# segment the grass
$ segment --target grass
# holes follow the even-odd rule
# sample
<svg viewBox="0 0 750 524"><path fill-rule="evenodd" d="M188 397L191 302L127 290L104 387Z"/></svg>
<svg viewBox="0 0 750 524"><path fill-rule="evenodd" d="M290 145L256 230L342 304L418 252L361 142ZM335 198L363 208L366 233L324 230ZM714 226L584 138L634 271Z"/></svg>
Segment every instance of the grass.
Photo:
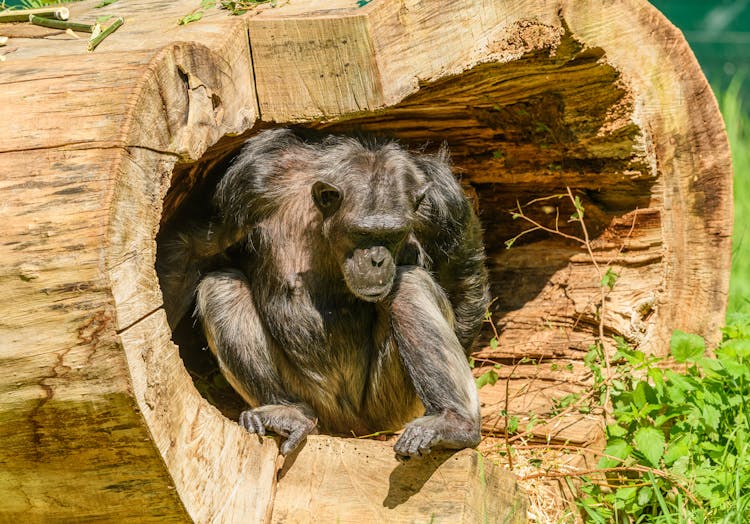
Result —
<svg viewBox="0 0 750 524"><path fill-rule="evenodd" d="M740 312L750 312L750 108L742 105L741 88L747 77L744 73L735 76L725 92L718 96L719 102L725 121L732 152L734 171L734 198L735 212L733 242L733 253L728 308L728 315Z"/></svg>

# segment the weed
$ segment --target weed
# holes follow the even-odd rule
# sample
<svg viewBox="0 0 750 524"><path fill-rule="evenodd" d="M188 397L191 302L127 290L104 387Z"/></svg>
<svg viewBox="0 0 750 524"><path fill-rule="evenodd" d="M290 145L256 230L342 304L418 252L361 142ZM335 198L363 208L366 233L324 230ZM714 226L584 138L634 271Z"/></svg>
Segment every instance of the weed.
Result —
<svg viewBox="0 0 750 524"><path fill-rule="evenodd" d="M714 358L705 357L705 343L701 337L675 330L670 343L671 358L681 369L670 369L663 360L621 345L615 358L620 361L611 394L613 422L607 426L607 444L595 472L580 476L586 481L581 487L578 503L587 519L592 522L750 522L750 421L747 398L750 393L750 315L734 315Z"/></svg>

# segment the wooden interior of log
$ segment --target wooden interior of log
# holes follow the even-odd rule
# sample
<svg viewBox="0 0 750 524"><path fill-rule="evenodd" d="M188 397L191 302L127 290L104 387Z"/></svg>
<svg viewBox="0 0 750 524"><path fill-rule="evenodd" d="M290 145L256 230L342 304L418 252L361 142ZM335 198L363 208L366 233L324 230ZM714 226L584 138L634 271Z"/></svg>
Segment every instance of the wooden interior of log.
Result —
<svg viewBox="0 0 750 524"><path fill-rule="evenodd" d="M585 385L586 370L580 363L598 333L600 278L584 246L571 239L539 230L523 235L508 250L505 243L534 226L512 215L520 204L530 219L571 236L583 237L579 224L568 219L576 211L567 194L568 188L583 203L587 228L598 263L614 261L619 277L617 287L608 297L604 329L607 335L618 335L636 345L646 337L653 315L654 292L663 276L660 214L653 207L656 172L646 157L650 144L633 117L633 97L617 71L605 62L602 49L585 48L566 32L557 47L534 51L510 63L482 63L463 73L425 85L398 104L380 111L356 114L343 119L306 124L313 129L334 133L364 133L393 137L415 149L436 150L444 141L449 146L457 175L476 206L483 224L493 295L492 315L500 333L496 350L487 346L493 330L486 328L476 346L476 359L488 366L499 362L513 367L511 392L524 391L512 405L512 411L525 417L548 412L557 399ZM164 207L164 222L184 212L208 213L207 202L218 177L246 138L260 130L259 126L241 137L226 137L195 163L177 165ZM235 419L243 403L222 378L193 319L185 319L175 332L175 339L200 391L226 415ZM581 442L589 438L595 418L577 418L557 428L556 438ZM505 400L498 390L483 389L487 430L497 429L498 403ZM536 432L546 436L550 429L541 425Z"/></svg>

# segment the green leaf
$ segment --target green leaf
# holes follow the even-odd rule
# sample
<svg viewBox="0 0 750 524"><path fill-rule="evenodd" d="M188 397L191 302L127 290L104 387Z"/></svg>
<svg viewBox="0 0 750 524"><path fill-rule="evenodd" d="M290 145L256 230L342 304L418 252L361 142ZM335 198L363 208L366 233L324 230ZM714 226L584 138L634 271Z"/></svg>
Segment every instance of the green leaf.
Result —
<svg viewBox="0 0 750 524"><path fill-rule="evenodd" d="M739 379L744 376L748 374L749 370L747 366L735 360L728 358L722 358L721 363L723 367L726 374L734 379Z"/></svg>
<svg viewBox="0 0 750 524"><path fill-rule="evenodd" d="M660 397L663 395L666 387L663 375L663 371L658 368L650 368L647 373L648 377L650 378L654 385L654 389Z"/></svg>
<svg viewBox="0 0 750 524"><path fill-rule="evenodd" d="M498 381L499 375L492 369L487 371L478 377L476 381L477 388L481 388L487 385L494 385Z"/></svg>
<svg viewBox="0 0 750 524"><path fill-rule="evenodd" d="M637 505L641 507L648 505L652 498L653 494L653 489L649 486L642 486L638 492L637 501Z"/></svg>
<svg viewBox="0 0 750 524"><path fill-rule="evenodd" d="M611 424L606 427L607 436L611 439L618 437L624 437L627 433L627 429L615 423L616 424Z"/></svg>
<svg viewBox="0 0 750 524"><path fill-rule="evenodd" d="M186 16L178 20L178 25L185 25L197 21L201 19L203 15L203 11L197 11Z"/></svg>
<svg viewBox="0 0 750 524"><path fill-rule="evenodd" d="M642 453L651 466L658 467L664 452L665 442L665 438L662 431L653 427L642 427L634 434L634 442L637 450Z"/></svg>
<svg viewBox="0 0 750 524"><path fill-rule="evenodd" d="M665 370L665 374L668 384L668 392L671 394L676 391L683 393L695 391L696 389L700 389L699 384L694 380L689 377L686 377L671 370Z"/></svg>
<svg viewBox="0 0 750 524"><path fill-rule="evenodd" d="M676 459L672 464L670 470L672 473L683 476L687 476L688 472L690 468L690 455L683 455Z"/></svg>
<svg viewBox="0 0 750 524"><path fill-rule="evenodd" d="M96 8L100 8L105 7L117 1L118 0L102 0L100 3L94 6Z"/></svg>
<svg viewBox="0 0 750 524"><path fill-rule="evenodd" d="M706 427L713 428L718 428L720 421L721 417L721 413L716 407L709 405L705 405L702 410L702 414Z"/></svg>
<svg viewBox="0 0 750 524"><path fill-rule="evenodd" d="M643 381L639 381L634 389L632 398L633 400L633 404L641 411L648 403L652 403L656 400L652 387Z"/></svg>
<svg viewBox="0 0 750 524"><path fill-rule="evenodd" d="M730 355L735 358L741 360L748 359L750 356L750 339L734 339L728 341L723 344L721 350L722 354Z"/></svg>
<svg viewBox="0 0 750 524"><path fill-rule="evenodd" d="M611 267L608 267L599 284L603 287L607 287L611 290L613 289L616 282L619 277L619 274L615 273Z"/></svg>
<svg viewBox="0 0 750 524"><path fill-rule="evenodd" d="M573 202L576 212L571 216L569 221L573 222L574 221L582 221L584 217L584 207L581 201L579 196L575 195Z"/></svg>
<svg viewBox="0 0 750 524"><path fill-rule="evenodd" d="M705 352L705 342L703 338L694 334L689 334L679 330L675 330L672 335L670 343L670 350L673 357L679 362L693 361L703 356Z"/></svg>
<svg viewBox="0 0 750 524"><path fill-rule="evenodd" d="M634 502L637 494L638 488L636 487L625 487L617 489L615 496L615 508L623 508L628 505Z"/></svg>
<svg viewBox="0 0 750 524"><path fill-rule="evenodd" d="M669 466L673 465L677 460L683 457L689 457L690 450L689 443L689 439L685 437L680 437L670 442L664 455L664 462Z"/></svg>
<svg viewBox="0 0 750 524"><path fill-rule="evenodd" d="M609 468L618 466L631 454L632 448L624 439L614 439L609 442L603 453L604 455L600 460L598 466L600 468Z"/></svg>
<svg viewBox="0 0 750 524"><path fill-rule="evenodd" d="M498 341L496 337L493 337L490 341L490 343L489 344L491 349L497 349L498 345Z"/></svg>

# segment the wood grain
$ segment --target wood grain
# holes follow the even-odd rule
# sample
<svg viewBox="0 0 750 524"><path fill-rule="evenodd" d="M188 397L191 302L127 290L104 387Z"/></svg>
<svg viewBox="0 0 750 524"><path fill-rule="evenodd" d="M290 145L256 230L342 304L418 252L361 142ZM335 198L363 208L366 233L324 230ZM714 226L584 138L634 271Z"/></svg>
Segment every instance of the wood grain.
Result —
<svg viewBox="0 0 750 524"><path fill-rule="evenodd" d="M472 449L454 453L437 452L423 459L401 463L397 461L389 444L356 440L312 436L299 453L289 457L280 475L272 521L282 523L338 522L449 523L499 522L518 523L526 521L526 503L511 473L500 470Z"/></svg>

